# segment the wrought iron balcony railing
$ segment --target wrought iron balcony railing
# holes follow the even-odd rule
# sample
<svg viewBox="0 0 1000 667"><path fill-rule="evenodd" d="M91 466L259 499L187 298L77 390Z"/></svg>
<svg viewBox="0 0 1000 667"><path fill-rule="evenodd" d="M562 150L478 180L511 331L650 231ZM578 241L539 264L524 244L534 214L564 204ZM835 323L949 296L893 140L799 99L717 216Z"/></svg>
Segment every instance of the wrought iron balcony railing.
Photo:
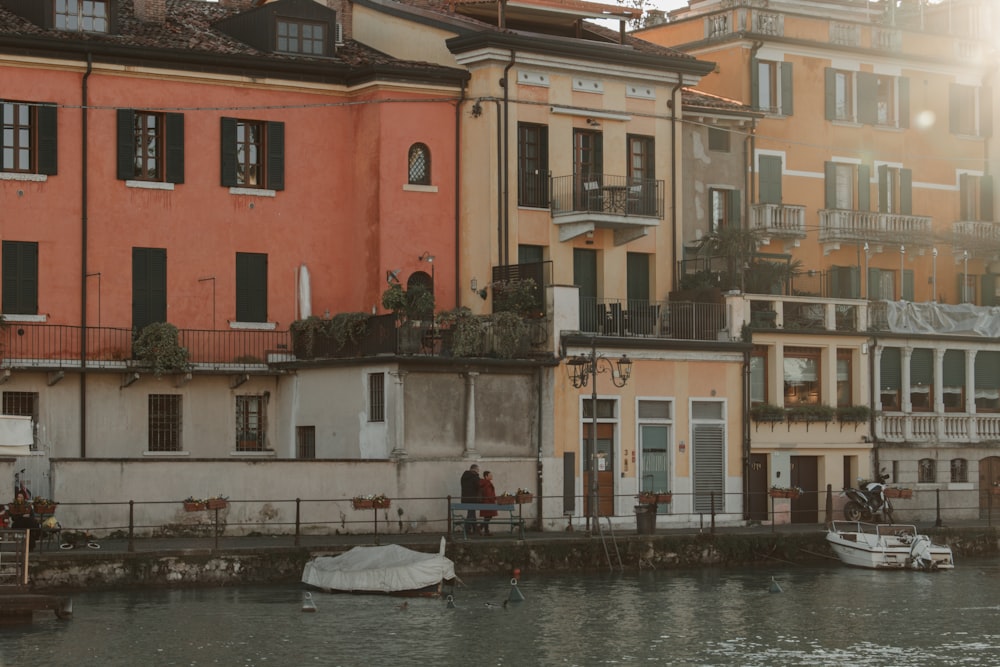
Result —
<svg viewBox="0 0 1000 667"><path fill-rule="evenodd" d="M633 217L662 218L664 209L664 184L663 180L637 179L606 174L591 174L553 177L551 206L553 216L587 213L624 218Z"/></svg>
<svg viewBox="0 0 1000 667"><path fill-rule="evenodd" d="M724 340L728 327L726 304L664 301L656 302L633 299L603 299L580 297L580 332L632 338L645 337L686 340Z"/></svg>

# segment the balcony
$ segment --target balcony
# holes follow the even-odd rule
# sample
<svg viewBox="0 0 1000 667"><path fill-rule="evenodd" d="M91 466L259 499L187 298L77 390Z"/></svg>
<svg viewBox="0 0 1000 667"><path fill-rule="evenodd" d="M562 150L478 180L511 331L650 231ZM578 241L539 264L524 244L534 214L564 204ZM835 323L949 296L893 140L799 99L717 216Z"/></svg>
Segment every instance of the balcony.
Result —
<svg viewBox="0 0 1000 667"><path fill-rule="evenodd" d="M180 345L188 350L189 360L195 371L237 372L266 370L269 362L290 360L289 347L290 341L288 331L221 330L182 330L178 331ZM0 330L0 367L7 369L80 369L81 328L77 326L10 322ZM117 369L139 369L132 352L133 333L129 328L88 327L86 333L87 367L92 368Z"/></svg>
<svg viewBox="0 0 1000 667"><path fill-rule="evenodd" d="M839 249L842 243L857 245L865 243L897 245L901 244L931 247L933 242L931 217L855 210L826 209L819 211L820 228L819 233L819 241L823 244L826 252Z"/></svg>
<svg viewBox="0 0 1000 667"><path fill-rule="evenodd" d="M795 245L799 240L806 238L805 221L805 205L796 205L756 203L750 205L750 226L752 230L760 233L764 239L775 238L791 241Z"/></svg>
<svg viewBox="0 0 1000 667"><path fill-rule="evenodd" d="M990 257L1000 251L1000 223L991 221L958 221L952 224L953 242L956 247L969 250L971 255L985 255Z"/></svg>
<svg viewBox="0 0 1000 667"><path fill-rule="evenodd" d="M865 331L868 327L868 302L845 299L831 299L820 297L755 295L743 294L727 297L733 306L733 329L738 332L745 321L754 330L779 330L811 333L835 331L856 333Z"/></svg>
<svg viewBox="0 0 1000 667"><path fill-rule="evenodd" d="M673 302L668 301L654 302L631 299L604 299L581 297L579 329L581 333L630 338L652 338L682 340L728 340L728 320L726 305L717 303Z"/></svg>
<svg viewBox="0 0 1000 667"><path fill-rule="evenodd" d="M875 435L881 441L893 443L971 443L994 442L1000 439L1000 414L938 413L925 413L913 414L878 412L875 418Z"/></svg>
<svg viewBox="0 0 1000 667"><path fill-rule="evenodd" d="M664 214L664 182L660 180L640 180L606 174L584 175L552 177L551 209L554 223L559 226L559 241L567 241L598 229L613 229L615 245L621 245L646 235L649 227L657 227Z"/></svg>

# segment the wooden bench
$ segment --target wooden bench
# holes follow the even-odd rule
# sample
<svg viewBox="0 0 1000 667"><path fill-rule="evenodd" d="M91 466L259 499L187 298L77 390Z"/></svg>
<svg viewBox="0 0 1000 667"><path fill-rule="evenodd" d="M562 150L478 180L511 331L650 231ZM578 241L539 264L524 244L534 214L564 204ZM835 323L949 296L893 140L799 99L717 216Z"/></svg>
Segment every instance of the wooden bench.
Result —
<svg viewBox="0 0 1000 667"><path fill-rule="evenodd" d="M490 519L490 525L509 525L512 533L518 528L519 539L524 540L524 520L521 515L520 505L509 505L505 504L449 502L450 533L461 529L463 535L463 539L468 540L468 533L467 514L470 510L478 512L485 511L495 511L499 514ZM483 519L477 517L475 526L485 525Z"/></svg>

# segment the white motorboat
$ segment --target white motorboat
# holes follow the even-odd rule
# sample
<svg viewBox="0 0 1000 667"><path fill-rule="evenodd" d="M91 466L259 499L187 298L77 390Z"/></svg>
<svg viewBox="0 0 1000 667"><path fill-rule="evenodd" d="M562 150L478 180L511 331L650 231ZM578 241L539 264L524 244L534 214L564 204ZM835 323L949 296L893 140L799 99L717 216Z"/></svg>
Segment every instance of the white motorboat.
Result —
<svg viewBox="0 0 1000 667"><path fill-rule="evenodd" d="M915 526L903 524L876 524L848 521L834 521L826 537L833 550L845 565L873 569L901 569L930 570L954 568L954 558L951 547L932 543L928 536L918 533Z"/></svg>
<svg viewBox="0 0 1000 667"><path fill-rule="evenodd" d="M444 556L446 542L442 537L438 554L415 551L399 545L357 547L337 556L322 556L311 559L304 567L301 582L327 592L376 593L415 596L439 596L444 582L455 580L454 562Z"/></svg>

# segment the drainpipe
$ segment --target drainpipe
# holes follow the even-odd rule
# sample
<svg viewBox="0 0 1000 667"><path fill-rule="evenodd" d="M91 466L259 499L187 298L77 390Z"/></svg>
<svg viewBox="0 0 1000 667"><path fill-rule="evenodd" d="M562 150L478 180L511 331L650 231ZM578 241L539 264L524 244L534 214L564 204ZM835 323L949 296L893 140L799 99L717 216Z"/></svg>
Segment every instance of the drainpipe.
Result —
<svg viewBox="0 0 1000 667"><path fill-rule="evenodd" d="M503 129L501 124L503 115L502 102L498 99L494 99L497 116L496 139L498 151L497 156L497 203L498 265L503 265L504 229L504 197L503 150L502 146L503 138L502 131ZM492 272L489 279L492 280Z"/></svg>
<svg viewBox="0 0 1000 667"><path fill-rule="evenodd" d="M678 264L679 260L678 237L678 217L676 197L677 193L677 143L676 139L677 123L677 104L676 96L683 83L679 74L679 80L672 90L669 102L671 113L670 151L671 161L671 225L673 256L673 266L672 289L677 290L679 285Z"/></svg>
<svg viewBox="0 0 1000 667"><path fill-rule="evenodd" d="M87 311L88 238L88 96L88 81L92 71L92 54L88 51L86 69L81 86L81 251L81 311L80 360L81 364L80 381L80 459L86 459L87 405Z"/></svg>
<svg viewBox="0 0 1000 667"><path fill-rule="evenodd" d="M460 225L461 217L460 205L461 199L460 195L461 183L461 128L462 108L466 98L466 82L462 81L461 94L456 104L455 125L455 151L454 196L454 264L455 268L454 285L455 307L460 307L461 283L460 279L461 269L460 240Z"/></svg>
<svg viewBox="0 0 1000 667"><path fill-rule="evenodd" d="M743 354L743 418L742 422L743 448L743 472L744 520L750 520L749 510L750 498L749 478L752 447L751 442L750 421L749 417L751 399L750 395L751 373L750 367L752 350L745 350Z"/></svg>
<svg viewBox="0 0 1000 667"><path fill-rule="evenodd" d="M868 353L869 359L869 403L870 407L869 430L872 443L872 459L875 475L880 473L879 440L876 435L875 422L876 417L875 402L878 395L878 390L874 381L875 375L874 371L875 367L875 361L878 344L878 339L873 336L870 340ZM900 386L900 401L902 398L902 386Z"/></svg>
<svg viewBox="0 0 1000 667"><path fill-rule="evenodd" d="M537 475L536 490L536 496L538 500L537 512L538 522L536 527L539 531L543 529L544 506L543 463L542 455L543 417L544 412L541 400L538 400L537 429L536 470ZM539 399L545 395L544 390L544 382L546 370L540 365L537 370L538 395Z"/></svg>
<svg viewBox="0 0 1000 667"><path fill-rule="evenodd" d="M751 197L755 191L756 180L755 159L755 143L756 119L751 119L750 131L744 145L745 154L744 159L748 166L746 180L747 196L744 197L745 207L745 216L747 227L750 228L750 217Z"/></svg>
<svg viewBox="0 0 1000 667"><path fill-rule="evenodd" d="M502 202L503 210L503 234L500 258L500 265L509 265L509 136L509 72L515 63L516 51L511 49L509 63L505 66L500 85L504 88L503 111L503 143L501 148L503 172L503 198Z"/></svg>

